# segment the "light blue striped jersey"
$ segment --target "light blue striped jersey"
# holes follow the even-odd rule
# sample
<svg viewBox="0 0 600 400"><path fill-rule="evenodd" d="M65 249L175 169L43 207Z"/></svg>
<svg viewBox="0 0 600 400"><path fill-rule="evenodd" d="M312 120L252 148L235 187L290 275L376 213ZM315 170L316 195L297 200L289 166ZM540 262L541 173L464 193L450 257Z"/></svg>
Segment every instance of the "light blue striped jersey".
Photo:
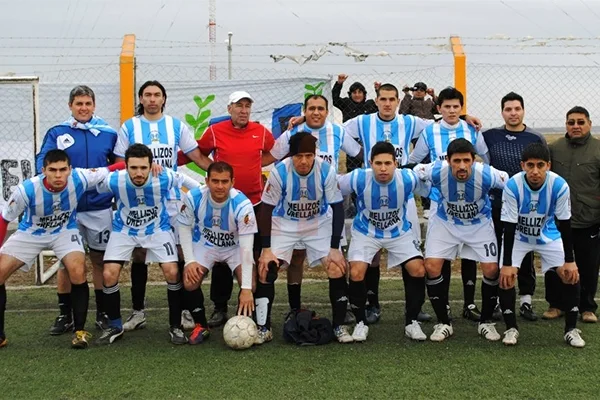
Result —
<svg viewBox="0 0 600 400"><path fill-rule="evenodd" d="M425 127L433 123L433 120L426 120L410 115L397 115L390 121L385 121L380 118L378 113L371 114L363 114L345 122L344 126L351 137L358 139L363 143L365 166L370 159L372 147L379 141L386 141L391 143L396 148L396 158L400 166L407 163L411 140L418 138Z"/></svg>
<svg viewBox="0 0 600 400"><path fill-rule="evenodd" d="M208 186L203 186L189 191L183 198L183 205L177 221L182 225L192 226L193 236L193 241L209 248L214 247L225 248L239 245L239 236L257 233L257 223L252 204L243 193L233 188L229 192L229 197L222 203L217 203L211 198Z"/></svg>
<svg viewBox="0 0 600 400"><path fill-rule="evenodd" d="M97 188L98 192L109 192L114 195L117 205L117 209L113 223L113 232L121 232L130 236L143 237L159 231L171 231L171 226L166 206L168 193L176 186L180 187L184 177L168 169L164 169L156 178L151 173L146 182L139 187L132 182L127 170L112 172Z"/></svg>
<svg viewBox="0 0 600 400"><path fill-rule="evenodd" d="M475 148L477 154L482 158L485 163L489 163L488 149L483 136L481 132L476 130L466 122L461 120L455 125L450 125L443 120L438 123L432 124L426 127L409 158L409 163L421 162L428 154L431 158L431 161L442 160L446 159L448 144L458 138L463 138L472 143Z"/></svg>
<svg viewBox="0 0 600 400"><path fill-rule="evenodd" d="M361 152L361 146L351 137L346 132L343 126L338 124L327 121L323 127L318 129L311 128L305 123L299 125L290 130L285 131L276 141L271 153L276 159L281 160L289 153L289 141L292 136L299 132L310 132L318 140L316 154L322 159L332 165L337 171L339 164L340 149L353 158Z"/></svg>
<svg viewBox="0 0 600 400"><path fill-rule="evenodd" d="M438 193L436 215L443 220L456 225L475 225L491 218L491 206L488 193L491 188L503 189L505 184L508 180L508 173L500 171L488 165L477 162L473 163L469 178L463 182L458 180L453 176L451 167L446 160L439 160L430 164L420 164L413 168L420 180L431 182L432 188Z"/></svg>
<svg viewBox="0 0 600 400"><path fill-rule="evenodd" d="M292 221L302 221L311 220L326 215L330 204L342 202L342 196L337 182L335 170L329 163L325 162L319 158L315 158L314 165L311 171L305 176L299 175L294 169L292 158L287 158L273 168L269 175L262 197L262 201L275 207L273 211L273 216Z"/></svg>
<svg viewBox="0 0 600 400"><path fill-rule="evenodd" d="M375 178L373 170L369 169L355 169L350 173L338 177L339 184L343 195L353 192L357 194L357 214L353 222L353 228L364 235L376 238L397 238L411 229L411 224L406 217L406 203L417 186L418 179L413 171L408 169L395 169L393 179L385 184L378 183Z"/></svg>
<svg viewBox="0 0 600 400"><path fill-rule="evenodd" d="M27 180L16 187L2 213L2 217L7 221L12 221L18 218L20 214L24 212L23 217L18 226L18 230L29 233L35 236L56 234L65 229L77 229L76 210L79 201L86 190L95 188L98 183L105 179L109 172L107 168L89 169L74 168L67 181L66 187L61 192L51 192L44 185L45 176L42 174Z"/></svg>
<svg viewBox="0 0 600 400"><path fill-rule="evenodd" d="M534 244L545 244L561 238L555 223L555 217L559 220L566 220L571 218L570 203L570 191L567 182L560 176L553 172L548 171L543 185L537 190L532 190L526 180L525 172L519 173L510 178L503 191L503 203L501 215L501 221L517 224L516 239L523 242Z"/></svg>
<svg viewBox="0 0 600 400"><path fill-rule="evenodd" d="M117 142L115 146L114 153L117 157L124 157L127 149L131 144L138 143L144 144L151 149L153 156L153 162L158 164L165 168L169 168L175 171L177 170L177 153L180 149L186 154L196 149L198 145L188 127L181 120L164 114L162 118L156 121L150 121L142 116L136 116L124 122L118 134ZM182 197L179 188L175 187L168 197L169 200L178 200Z"/></svg>

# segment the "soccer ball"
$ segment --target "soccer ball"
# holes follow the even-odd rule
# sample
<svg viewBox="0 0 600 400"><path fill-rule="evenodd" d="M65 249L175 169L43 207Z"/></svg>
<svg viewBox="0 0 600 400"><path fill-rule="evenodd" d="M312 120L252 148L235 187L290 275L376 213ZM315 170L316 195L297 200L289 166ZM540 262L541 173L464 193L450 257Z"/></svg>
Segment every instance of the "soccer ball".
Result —
<svg viewBox="0 0 600 400"><path fill-rule="evenodd" d="M246 349L250 347L254 344L258 334L257 326L251 318L244 316L234 316L227 321L223 330L223 337L226 344L231 348L237 350Z"/></svg>

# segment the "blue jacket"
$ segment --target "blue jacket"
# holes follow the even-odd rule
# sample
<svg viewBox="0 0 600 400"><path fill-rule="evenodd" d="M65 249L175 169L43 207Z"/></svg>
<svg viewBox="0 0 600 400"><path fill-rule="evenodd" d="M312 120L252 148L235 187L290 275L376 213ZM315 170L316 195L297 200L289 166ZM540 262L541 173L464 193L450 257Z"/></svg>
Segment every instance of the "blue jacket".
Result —
<svg viewBox="0 0 600 400"><path fill-rule="evenodd" d="M64 125L57 125L48 130L44 138L40 152L36 156L36 171L40 175L43 165L43 161L47 152L57 148L65 151L71 159L72 166L78 168L96 168L108 166L114 159L113 150L117 140L117 131L102 130L96 135L88 130L74 128ZM76 211L82 212L107 209L111 207L112 194L99 193L95 190L88 190L80 200Z"/></svg>

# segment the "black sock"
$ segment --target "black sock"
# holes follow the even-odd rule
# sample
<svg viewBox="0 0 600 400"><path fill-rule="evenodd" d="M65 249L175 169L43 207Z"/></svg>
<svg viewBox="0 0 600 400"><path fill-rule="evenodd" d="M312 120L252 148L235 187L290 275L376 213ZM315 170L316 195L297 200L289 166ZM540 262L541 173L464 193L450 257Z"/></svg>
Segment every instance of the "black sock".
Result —
<svg viewBox="0 0 600 400"><path fill-rule="evenodd" d="M366 320L365 309L366 300L367 296L367 291L366 284L365 280L357 281L349 280L349 287L348 291L351 307L356 319L357 323L362 321L363 322Z"/></svg>
<svg viewBox="0 0 600 400"><path fill-rule="evenodd" d="M444 292L449 294L451 279L451 261L449 260L444 260L444 262L442 268L442 272L441 274L443 278L443 282L442 283ZM449 306L449 304L446 305Z"/></svg>
<svg viewBox="0 0 600 400"><path fill-rule="evenodd" d="M227 312L228 302L230 300L233 289L233 276L229 266L225 263L216 263L213 267L211 274L212 274L211 279L210 298L213 302L215 311Z"/></svg>
<svg viewBox="0 0 600 400"><path fill-rule="evenodd" d="M183 286L180 280L179 282L171 283L167 282L167 291L169 311L169 323L170 327L181 327L181 302Z"/></svg>
<svg viewBox="0 0 600 400"><path fill-rule="evenodd" d="M195 323L199 323L204 327L208 327L204 305L204 296L201 287L197 289L192 291L184 291L185 295L186 294L188 306Z"/></svg>
<svg viewBox="0 0 600 400"><path fill-rule="evenodd" d="M492 319L494 309L498 301L498 278L490 279L484 276L482 280L481 294L482 296L482 305L481 322L490 322Z"/></svg>
<svg viewBox="0 0 600 400"><path fill-rule="evenodd" d="M289 306L291 310L299 310L301 307L301 285L299 284L289 284L287 285L288 293L288 298Z"/></svg>
<svg viewBox="0 0 600 400"><path fill-rule="evenodd" d="M89 288L87 282L80 284L72 284L71 295L73 307L73 313L74 331L84 330L86 321L89 304Z"/></svg>
<svg viewBox="0 0 600 400"><path fill-rule="evenodd" d="M4 322L5 317L6 301L7 303L6 289L5 284L1 284L3 285L0 285L0 338L5 338L5 320Z"/></svg>
<svg viewBox="0 0 600 400"><path fill-rule="evenodd" d="M403 271L407 271L403 275L405 294L406 307L405 320L405 325L408 325L417 320L418 315L424 303L425 295L425 277L414 277L409 274L406 268L402 267Z"/></svg>
<svg viewBox="0 0 600 400"><path fill-rule="evenodd" d="M562 303L565 307L565 333L571 330L576 328L577 320L579 312L578 306L580 303L580 282L574 285L564 284L561 280L562 292Z"/></svg>
<svg viewBox="0 0 600 400"><path fill-rule="evenodd" d="M182 289L181 294L181 307L182 311L187 310L191 312L192 307L188 304L192 301L189 296L189 292L184 289ZM185 261L178 261L177 264L178 264L179 278L182 283L183 281L183 273L185 265Z"/></svg>
<svg viewBox="0 0 600 400"><path fill-rule="evenodd" d="M428 295L436 315L438 322L445 324L450 325L450 323L446 306L448 303L448 294L445 288L443 275L429 279L426 279L426 284Z"/></svg>
<svg viewBox="0 0 600 400"><path fill-rule="evenodd" d="M499 288L498 292L500 300L500 305L503 313L503 317L506 325L507 330L513 328L518 329L515 312L516 292L514 287L511 289L506 290Z"/></svg>
<svg viewBox="0 0 600 400"><path fill-rule="evenodd" d="M95 289L94 291L95 295L96 311L96 316L97 320L104 312L103 307L103 290L101 289Z"/></svg>
<svg viewBox="0 0 600 400"><path fill-rule="evenodd" d="M464 305L466 306L475 303L475 295L477 275L477 263L473 260L461 259L461 272L463 287Z"/></svg>
<svg viewBox="0 0 600 400"><path fill-rule="evenodd" d="M266 326L267 330L271 328L271 312L275 294L274 289L274 283L262 283L257 281L256 291L254 295L255 301L255 320L258 326Z"/></svg>
<svg viewBox="0 0 600 400"><path fill-rule="evenodd" d="M347 307L348 299L347 295L348 289L345 276L338 278L329 278L329 295L332 308L332 323L334 328L344 324Z"/></svg>
<svg viewBox="0 0 600 400"><path fill-rule="evenodd" d="M145 309L145 299L146 287L148 276L148 265L144 263L131 263L131 284L132 308L139 311Z"/></svg>
<svg viewBox="0 0 600 400"><path fill-rule="evenodd" d="M369 266L366 271L365 278L367 293L367 299L369 306L373 307L380 308L378 292L379 291L380 275L380 267L373 267Z"/></svg>
<svg viewBox="0 0 600 400"><path fill-rule="evenodd" d="M70 321L72 317L72 308L71 293L57 293L58 299L58 304L60 311L60 315L64 315L68 317Z"/></svg>
<svg viewBox="0 0 600 400"><path fill-rule="evenodd" d="M120 305L121 300L120 295L120 288L118 283L113 286L109 287L104 286L103 290L104 296L104 308L107 315L110 321L121 320Z"/></svg>

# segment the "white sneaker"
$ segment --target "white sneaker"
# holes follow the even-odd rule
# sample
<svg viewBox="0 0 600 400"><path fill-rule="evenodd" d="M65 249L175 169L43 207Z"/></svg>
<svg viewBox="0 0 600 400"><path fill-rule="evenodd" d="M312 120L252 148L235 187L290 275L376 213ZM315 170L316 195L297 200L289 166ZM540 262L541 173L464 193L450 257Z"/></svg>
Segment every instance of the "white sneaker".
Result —
<svg viewBox="0 0 600 400"><path fill-rule="evenodd" d="M427 337L422 330L419 322L415 320L413 320L411 324L405 326L405 336L413 340L420 341L424 341L428 338Z"/></svg>
<svg viewBox="0 0 600 400"><path fill-rule="evenodd" d="M572 329L564 335L564 339L566 343L573 347L580 348L584 347L585 346L585 342L580 335L581 331L582 330L576 329Z"/></svg>
<svg viewBox="0 0 600 400"><path fill-rule="evenodd" d="M356 342L365 342L367 338L369 330L369 327L366 325L362 321L358 323L357 323L352 334L352 339Z"/></svg>
<svg viewBox="0 0 600 400"><path fill-rule="evenodd" d="M479 323L478 326L478 334L482 336L486 339L490 341L497 341L501 339L500 335L497 331L495 327L495 323Z"/></svg>
<svg viewBox="0 0 600 400"><path fill-rule="evenodd" d="M128 317L127 321L123 325L124 331L131 331L144 328L146 324L146 316L144 310L134 310L132 314Z"/></svg>
<svg viewBox="0 0 600 400"><path fill-rule="evenodd" d="M336 328L334 328L334 334L339 343L352 343L354 340L352 336L349 332L348 327L344 325L341 325Z"/></svg>
<svg viewBox="0 0 600 400"><path fill-rule="evenodd" d="M517 340L519 336L519 331L515 328L510 328L510 329L504 332L504 337L502 341L504 345L510 346L515 345L517 344Z"/></svg>
<svg viewBox="0 0 600 400"><path fill-rule="evenodd" d="M183 329L186 330L193 330L195 327L195 323L191 314L189 310L183 310L181 314L181 324Z"/></svg>
<svg viewBox="0 0 600 400"><path fill-rule="evenodd" d="M434 325L434 332L430 335L430 340L436 342L440 342L453 335L453 329L452 325L442 324L438 324Z"/></svg>

